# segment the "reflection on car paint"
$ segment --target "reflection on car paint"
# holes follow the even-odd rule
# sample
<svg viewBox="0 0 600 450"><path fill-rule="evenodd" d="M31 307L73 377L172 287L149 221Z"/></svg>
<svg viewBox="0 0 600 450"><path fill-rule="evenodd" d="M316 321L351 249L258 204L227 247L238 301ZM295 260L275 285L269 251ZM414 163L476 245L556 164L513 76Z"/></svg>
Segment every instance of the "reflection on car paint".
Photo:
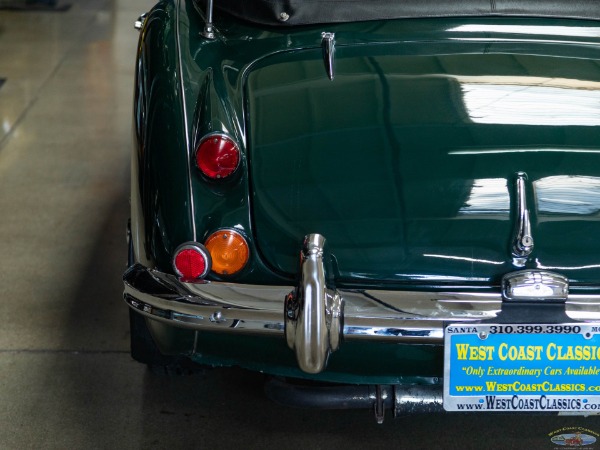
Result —
<svg viewBox="0 0 600 450"><path fill-rule="evenodd" d="M458 212L459 215L470 214L500 214L498 213L508 214L510 209L510 199L506 179L498 178L491 178L487 179L478 179L474 180L468 198ZM508 215L504 218L508 221Z"/></svg>
<svg viewBox="0 0 600 450"><path fill-rule="evenodd" d="M600 263L596 264L583 265L579 266L547 266L541 263L536 258L535 263L536 261L536 267L540 269L551 270L578 270L591 269L600 268Z"/></svg>
<svg viewBox="0 0 600 450"><path fill-rule="evenodd" d="M480 83L461 83L463 99L470 120L476 123L491 124L504 124L546 126L600 126L600 83L592 83L587 87L553 87L523 84L519 83L513 84L502 80L494 84Z"/></svg>
<svg viewBox="0 0 600 450"><path fill-rule="evenodd" d="M471 258L463 256L450 255L432 254L425 254L422 256L426 257L455 260L456 261L463 261L484 264L501 265L505 263L504 261L494 261L475 258Z"/></svg>
<svg viewBox="0 0 600 450"><path fill-rule="evenodd" d="M512 25L492 24L467 24L448 29L448 31L463 32L488 33L490 32L499 33L533 35L546 35L576 37L600 37L600 30L596 27L575 27L553 26Z"/></svg>
<svg viewBox="0 0 600 450"><path fill-rule="evenodd" d="M600 178L589 176L552 176L543 178L534 182L534 187L536 194L537 206L539 213L554 214L567 214L588 215L597 214L600 210Z"/></svg>
<svg viewBox="0 0 600 450"><path fill-rule="evenodd" d="M533 182L536 198L536 209L539 214L562 214L591 215L600 212L600 177L573 175L559 175L542 178ZM508 214L510 209L510 198L506 179L498 178L490 178L488 179L475 179L472 184L468 198L458 212L459 215ZM504 216L507 221L508 216Z"/></svg>
<svg viewBox="0 0 600 450"><path fill-rule="evenodd" d="M594 148L552 148L536 147L532 148L524 147L517 147L513 148L476 148L453 150L448 153L450 155L482 155L499 154L522 153L566 153L571 154L584 153L582 154L591 153L600 153L600 149Z"/></svg>

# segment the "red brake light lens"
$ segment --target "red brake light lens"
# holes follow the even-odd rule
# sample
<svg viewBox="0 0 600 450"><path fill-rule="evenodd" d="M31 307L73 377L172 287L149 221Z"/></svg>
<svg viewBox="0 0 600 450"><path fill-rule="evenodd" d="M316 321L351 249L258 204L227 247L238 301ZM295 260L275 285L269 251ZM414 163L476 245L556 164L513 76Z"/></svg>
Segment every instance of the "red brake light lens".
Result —
<svg viewBox="0 0 600 450"><path fill-rule="evenodd" d="M227 136L219 134L214 134L204 137L198 147L195 157L197 166L203 174L212 179L220 179L228 177L235 171L239 164L240 158L240 152L238 146L232 139Z"/></svg>
<svg viewBox="0 0 600 450"><path fill-rule="evenodd" d="M211 261L209 253L202 245L193 243L195 244L184 244L177 249L173 261L173 266L175 271L181 278L190 280L202 278L209 272L211 265Z"/></svg>

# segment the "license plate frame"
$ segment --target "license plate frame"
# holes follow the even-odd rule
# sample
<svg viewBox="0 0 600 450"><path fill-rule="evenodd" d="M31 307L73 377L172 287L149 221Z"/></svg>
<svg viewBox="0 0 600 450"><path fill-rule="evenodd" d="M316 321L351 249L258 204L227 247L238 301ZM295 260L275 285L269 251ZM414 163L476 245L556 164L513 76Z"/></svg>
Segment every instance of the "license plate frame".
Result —
<svg viewBox="0 0 600 450"><path fill-rule="evenodd" d="M450 411L556 412L577 412L589 414L600 414L600 323L527 324L463 324L446 325L444 335L444 387L443 402L445 410Z"/></svg>

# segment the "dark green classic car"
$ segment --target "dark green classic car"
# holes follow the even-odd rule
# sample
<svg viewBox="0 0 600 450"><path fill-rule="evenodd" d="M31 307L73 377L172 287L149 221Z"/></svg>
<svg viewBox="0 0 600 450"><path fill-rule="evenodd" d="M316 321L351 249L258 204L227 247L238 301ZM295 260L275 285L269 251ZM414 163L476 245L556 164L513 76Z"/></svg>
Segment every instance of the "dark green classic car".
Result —
<svg viewBox="0 0 600 450"><path fill-rule="evenodd" d="M294 405L325 407L374 407L379 421L387 407L398 413L435 410L538 411L600 414L600 1L579 1L277 0L163 0L141 18L134 105L130 245L130 266L124 275L126 303L130 306L132 354L136 360L154 366L174 367L190 361L207 366L239 366L273 376L265 389L273 399Z"/></svg>

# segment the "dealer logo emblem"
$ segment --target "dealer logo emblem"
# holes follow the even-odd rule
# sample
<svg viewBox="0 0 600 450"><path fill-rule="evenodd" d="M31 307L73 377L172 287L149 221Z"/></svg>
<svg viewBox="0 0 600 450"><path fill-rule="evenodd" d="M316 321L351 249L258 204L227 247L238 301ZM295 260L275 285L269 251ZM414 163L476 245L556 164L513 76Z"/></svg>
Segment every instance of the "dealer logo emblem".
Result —
<svg viewBox="0 0 600 450"><path fill-rule="evenodd" d="M597 441L598 433L591 430L579 427L575 427L571 428L564 428L553 432L548 435L551 436L551 441L553 444L567 447L582 447L592 445Z"/></svg>

